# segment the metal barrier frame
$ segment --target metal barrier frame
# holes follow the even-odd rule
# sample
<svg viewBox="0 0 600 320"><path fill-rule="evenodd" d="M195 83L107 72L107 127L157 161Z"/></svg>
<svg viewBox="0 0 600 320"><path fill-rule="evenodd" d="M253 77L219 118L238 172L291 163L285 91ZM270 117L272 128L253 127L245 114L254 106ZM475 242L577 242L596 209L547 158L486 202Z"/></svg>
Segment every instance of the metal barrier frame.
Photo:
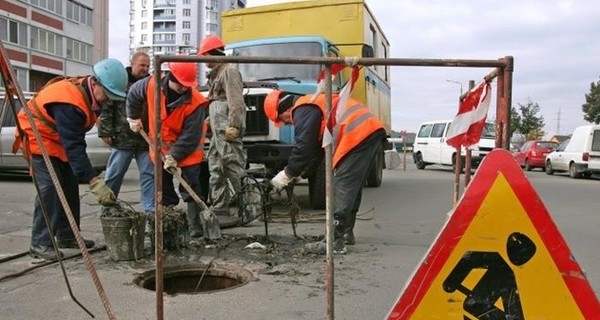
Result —
<svg viewBox="0 0 600 320"><path fill-rule="evenodd" d="M514 60L512 56L506 56L495 60L441 59L376 58L355 58L356 65L369 66L375 65L398 66L492 68L496 68L485 76L485 81L491 81L497 77L496 144L497 148L509 149L510 117L510 110L512 95L512 76L514 65ZM347 59L336 57L296 57L292 58L272 57L212 56L189 56L155 55L154 61L153 79L157 82L161 79L161 66L162 62L217 63L256 63L279 64L317 64L325 66L326 96L326 111L330 112L332 104L331 64L346 64ZM334 276L333 253L333 183L332 160L333 148L331 143L325 150L326 172L326 237L327 245L326 268L326 279L327 319L334 319ZM156 235L155 239L156 287L156 307L157 319L162 320L164 316L163 291L163 251L162 210L160 206L162 199L162 160L158 156L154 168L156 200ZM155 94L154 107L156 116L153 120L156 128L153 139L158 142L160 138L161 125L160 116L160 87L158 83L155 87ZM153 147L156 154L160 152L160 143L155 143Z"/></svg>

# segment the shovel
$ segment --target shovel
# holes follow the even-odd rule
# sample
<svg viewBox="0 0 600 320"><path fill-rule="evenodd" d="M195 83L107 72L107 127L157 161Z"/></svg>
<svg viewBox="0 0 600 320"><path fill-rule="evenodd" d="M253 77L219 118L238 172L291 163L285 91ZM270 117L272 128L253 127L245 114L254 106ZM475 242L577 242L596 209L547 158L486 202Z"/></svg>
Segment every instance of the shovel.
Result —
<svg viewBox="0 0 600 320"><path fill-rule="evenodd" d="M195 193L190 185L185 181L181 175L175 168L171 168L169 171L179 182L183 186L193 199L201 208L200 218L203 229L204 237L212 240L216 240L221 238L221 231L218 220L216 216L212 210L207 206L205 202L201 200L199 196ZM154 147L145 131L141 130L139 132L147 143L153 148ZM162 161L164 161L164 155L160 153Z"/></svg>

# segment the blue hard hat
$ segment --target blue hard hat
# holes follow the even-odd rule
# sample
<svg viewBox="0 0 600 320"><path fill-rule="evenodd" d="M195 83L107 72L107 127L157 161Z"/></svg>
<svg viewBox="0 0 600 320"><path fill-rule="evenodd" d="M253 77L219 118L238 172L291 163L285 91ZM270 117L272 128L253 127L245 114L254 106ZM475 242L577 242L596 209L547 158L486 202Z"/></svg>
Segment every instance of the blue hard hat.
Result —
<svg viewBox="0 0 600 320"><path fill-rule="evenodd" d="M123 64L119 60L112 58L107 58L96 63L92 68L94 77L102 86L108 98L112 100L123 100L125 99L128 82L128 74Z"/></svg>

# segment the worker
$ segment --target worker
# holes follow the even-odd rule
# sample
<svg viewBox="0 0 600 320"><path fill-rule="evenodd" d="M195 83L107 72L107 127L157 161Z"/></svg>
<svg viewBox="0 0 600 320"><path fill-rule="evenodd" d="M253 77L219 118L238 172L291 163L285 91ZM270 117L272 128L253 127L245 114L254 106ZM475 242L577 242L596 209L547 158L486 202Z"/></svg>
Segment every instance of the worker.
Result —
<svg viewBox="0 0 600 320"><path fill-rule="evenodd" d="M246 159L246 152L243 148L242 140L245 130L246 106L243 97L243 84L241 74L233 65L211 62L207 62L206 67L211 69L208 78L209 121L212 135L208 152L210 195L213 210L217 216L222 227L235 226L239 221L238 216L230 213L228 208L241 188L241 179L245 175ZM211 35L202 40L198 53L203 56L225 56L224 49L225 45L219 37Z"/></svg>
<svg viewBox="0 0 600 320"><path fill-rule="evenodd" d="M112 190L117 198L125 175L134 157L138 168L141 191L140 195L142 208L146 214L154 213L154 172L153 165L149 157L149 151L148 144L140 134L131 131L126 119L125 102L118 101L115 107L106 109L100 116L98 126L98 135L105 143L111 147L111 153L107 165L105 175L105 183ZM136 51L131 58L131 66L126 68L128 75L128 88L137 81L150 75L149 74L150 58L148 54L142 51ZM109 207L103 207L104 211ZM147 116L142 118L147 120Z"/></svg>
<svg viewBox="0 0 600 320"><path fill-rule="evenodd" d="M332 129L334 151L332 160L334 172L333 182L334 188L334 252L342 254L347 251L346 246L355 244L354 227L362 196L362 188L368 171L376 155L376 152L386 136L382 123L364 106L354 99L348 99L346 106L339 106L338 113L342 112L339 122ZM276 190L281 190L293 181L298 181L303 173L319 163L323 153L321 146L327 121L325 105L325 94L319 94L313 102L313 95L301 96L279 90L275 90L267 95L264 105L266 116L278 126L285 124L294 124L295 143L287 164L271 181ZM306 248L317 253L325 253L326 243L322 241L311 244ZM333 94L333 104L337 103L340 96Z"/></svg>
<svg viewBox="0 0 600 320"><path fill-rule="evenodd" d="M181 175L189 184L197 195L202 195L201 188L198 178L200 174L200 164L203 158L203 150L206 128L204 121L207 111L208 101L197 89L197 64L180 62L172 62L168 64L169 70L162 78L158 80L161 94L160 99L160 114L156 115L154 106L155 90L155 77L151 76L138 81L132 85L128 93L126 102L127 120L132 131L137 132L144 129L144 123L148 123L148 131L152 140L156 135L155 120L159 115L162 123L160 133L161 143L161 150L164 156L162 175L163 206L176 206L179 202L179 197L174 189L173 176L169 170L173 168L181 170ZM181 184L179 190L182 198L187 204L188 233L192 237L199 237L203 235L200 217L201 208ZM156 156L151 148L150 153L152 161L156 162ZM141 119L146 114L149 119Z"/></svg>
<svg viewBox="0 0 600 320"><path fill-rule="evenodd" d="M42 156L42 145L48 154L65 196L69 207L78 227L80 222L79 180L88 182L91 190L101 205L110 205L116 203L116 197L92 167L86 152L85 134L96 124L97 117L105 107L110 107L109 101L124 101L127 84L127 73L122 63L115 59L108 58L100 61L92 66L92 75L69 78L56 78L44 86L27 104L33 115L33 121L39 132L42 140L36 140L32 127L24 110L19 110L17 136L13 152L20 148L29 159L31 167L31 174L37 187L38 194L35 198L30 253L31 257L52 260L63 256L62 252L53 246L51 237L55 237L59 248L79 248L66 216L51 176ZM94 241L84 239L85 247L90 248L95 245ZM46 224L43 211L47 214L50 229Z"/></svg>

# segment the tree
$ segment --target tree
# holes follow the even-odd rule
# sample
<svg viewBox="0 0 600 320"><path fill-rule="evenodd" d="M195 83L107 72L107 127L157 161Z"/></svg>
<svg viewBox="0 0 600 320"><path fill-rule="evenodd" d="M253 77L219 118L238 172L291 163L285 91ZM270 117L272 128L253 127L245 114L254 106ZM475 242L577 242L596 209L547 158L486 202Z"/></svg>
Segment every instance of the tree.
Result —
<svg viewBox="0 0 600 320"><path fill-rule="evenodd" d="M586 99L586 103L582 104L582 110L584 114L584 120L597 124L600 124L600 81L596 82L597 83L592 82L590 86L590 92L585 95Z"/></svg>
<svg viewBox="0 0 600 320"><path fill-rule="evenodd" d="M516 108L512 107L511 109L510 118L510 137L514 137L513 136L515 132L520 132L521 122L522 122L521 117Z"/></svg>
<svg viewBox="0 0 600 320"><path fill-rule="evenodd" d="M511 122L511 125L514 129L524 135L529 140L533 140L541 138L545 133L543 129L545 125L543 116L537 115L540 111L540 106L529 98L525 105L519 103L518 105L519 111L514 110L514 115L511 111L511 121L518 122L514 126Z"/></svg>

